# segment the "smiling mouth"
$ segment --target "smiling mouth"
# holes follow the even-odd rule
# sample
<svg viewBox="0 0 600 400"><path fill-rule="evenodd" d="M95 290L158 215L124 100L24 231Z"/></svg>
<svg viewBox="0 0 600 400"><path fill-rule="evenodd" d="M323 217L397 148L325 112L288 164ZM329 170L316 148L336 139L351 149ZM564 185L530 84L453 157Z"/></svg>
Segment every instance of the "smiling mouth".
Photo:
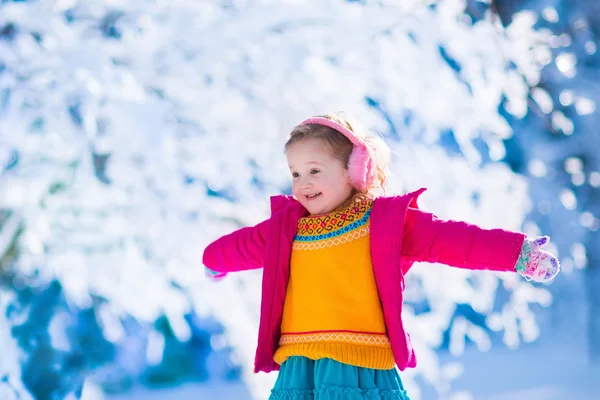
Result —
<svg viewBox="0 0 600 400"><path fill-rule="evenodd" d="M320 194L321 196L321 192L313 194L309 195L307 195L305 196L309 199L313 199L319 196Z"/></svg>

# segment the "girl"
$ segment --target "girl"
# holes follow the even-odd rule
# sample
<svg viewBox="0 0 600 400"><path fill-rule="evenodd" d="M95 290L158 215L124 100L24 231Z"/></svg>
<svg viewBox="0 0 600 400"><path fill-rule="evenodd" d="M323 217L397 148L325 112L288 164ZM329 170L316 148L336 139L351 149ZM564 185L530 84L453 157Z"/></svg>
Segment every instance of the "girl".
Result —
<svg viewBox="0 0 600 400"><path fill-rule="evenodd" d="M383 187L386 177L387 148L383 142L368 137L339 115L325 115L307 119L293 129L285 146L285 153L291 174L293 197L277 196L271 198L271 217L255 226L240 229L211 243L204 252L203 260L211 277L220 278L229 272L263 267L262 299L255 372L280 370L269 400L408 399L397 371L416 366L416 360L409 334L405 331L401 317L405 275L415 261L436 262L462 268L518 272L527 279L543 283L552 280L559 271L558 259L539 248L548 242L548 237L528 240L524 234L497 229L487 230L462 222L441 220L418 209L417 198L425 189L400 196L376 197L372 194Z"/></svg>

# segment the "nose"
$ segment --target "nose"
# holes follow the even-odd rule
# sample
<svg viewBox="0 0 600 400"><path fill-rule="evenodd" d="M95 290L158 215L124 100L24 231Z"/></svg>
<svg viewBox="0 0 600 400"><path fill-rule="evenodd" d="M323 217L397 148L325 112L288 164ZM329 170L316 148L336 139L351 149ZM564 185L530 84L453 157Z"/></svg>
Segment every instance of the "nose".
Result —
<svg viewBox="0 0 600 400"><path fill-rule="evenodd" d="M301 189L308 189L312 187L312 182L310 178L306 177L302 177L300 182L298 183L301 185L299 185Z"/></svg>

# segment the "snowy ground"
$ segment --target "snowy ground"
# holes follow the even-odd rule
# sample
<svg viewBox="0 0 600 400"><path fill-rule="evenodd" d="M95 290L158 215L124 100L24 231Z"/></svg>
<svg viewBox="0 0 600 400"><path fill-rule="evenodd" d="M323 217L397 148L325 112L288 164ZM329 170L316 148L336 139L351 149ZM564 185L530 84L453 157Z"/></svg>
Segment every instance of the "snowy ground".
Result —
<svg viewBox="0 0 600 400"><path fill-rule="evenodd" d="M474 349L465 352L461 359L465 365L465 373L455 381L453 387L455 391L469 390L474 400L561 400L565 399L584 400L600 400L600 365L593 366L589 364L586 354L584 340L569 340L557 338L548 338L544 341L523 346L515 351L497 349L487 353L481 353Z"/></svg>
<svg viewBox="0 0 600 400"><path fill-rule="evenodd" d="M155 390L151 390L144 388L138 388L128 393L119 395L105 396L101 396L100 394L84 396L83 400L131 400L211 400L215 399L222 400L251 400L250 394L244 385L238 382L213 382L205 384L188 384L175 388Z"/></svg>

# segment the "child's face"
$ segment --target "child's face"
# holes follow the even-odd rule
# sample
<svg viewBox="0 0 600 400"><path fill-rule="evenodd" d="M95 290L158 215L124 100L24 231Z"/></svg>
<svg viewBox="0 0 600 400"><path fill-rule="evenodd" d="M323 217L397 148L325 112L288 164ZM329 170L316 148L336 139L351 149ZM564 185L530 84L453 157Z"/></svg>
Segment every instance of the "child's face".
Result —
<svg viewBox="0 0 600 400"><path fill-rule="evenodd" d="M321 139L309 139L295 143L287 150L286 155L292 178L292 189L294 197L313 215L324 214L332 211L347 201L353 193L353 189L349 182L347 170L341 161L333 157Z"/></svg>

